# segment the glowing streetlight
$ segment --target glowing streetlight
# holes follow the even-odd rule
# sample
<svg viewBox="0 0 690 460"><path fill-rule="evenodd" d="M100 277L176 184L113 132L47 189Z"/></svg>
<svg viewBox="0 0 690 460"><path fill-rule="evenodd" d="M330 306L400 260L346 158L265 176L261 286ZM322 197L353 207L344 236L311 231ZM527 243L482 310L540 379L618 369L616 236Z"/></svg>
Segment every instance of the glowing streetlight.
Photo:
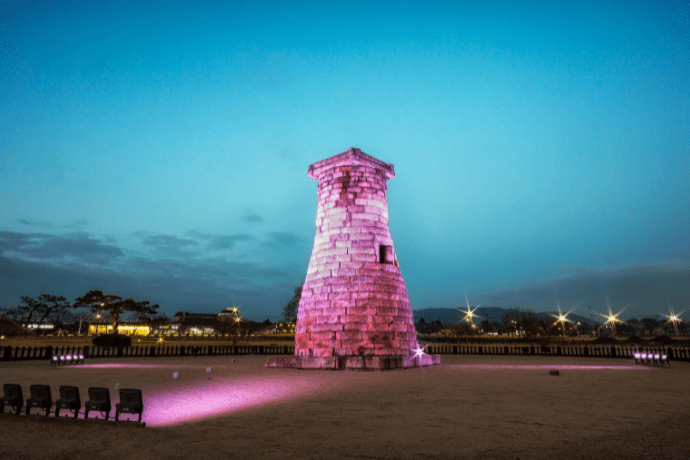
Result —
<svg viewBox="0 0 690 460"><path fill-rule="evenodd" d="M678 329L678 325L677 327L678 322L682 321L683 320L679 317L683 314L683 312L677 313L679 314L674 313L673 309L669 308L670 315L662 315L668 319L666 322L667 325L669 322L673 324L676 335L678 335L679 334Z"/></svg>
<svg viewBox="0 0 690 460"><path fill-rule="evenodd" d="M459 311L463 313L465 315L462 321L462 322L466 322L471 325L474 326L474 318L482 319L481 318L480 316L475 314L474 312L480 307L478 306L473 309L470 308L469 304L467 305L467 309L466 311L460 310Z"/></svg>
<svg viewBox="0 0 690 460"><path fill-rule="evenodd" d="M608 307L608 315L597 313L598 314L606 319L605 325L610 323L615 337L616 333L615 325L618 321L618 323L625 323L617 317L624 311L624 309L615 314L613 314L611 309L609 305Z"/></svg>
<svg viewBox="0 0 690 460"><path fill-rule="evenodd" d="M570 311L564 314L562 312L560 308L560 305L558 305L558 315L550 315L557 319L554 323L553 325L557 325L560 321L561 324L563 337L565 337L565 323L568 322L572 322L566 317L571 313Z"/></svg>

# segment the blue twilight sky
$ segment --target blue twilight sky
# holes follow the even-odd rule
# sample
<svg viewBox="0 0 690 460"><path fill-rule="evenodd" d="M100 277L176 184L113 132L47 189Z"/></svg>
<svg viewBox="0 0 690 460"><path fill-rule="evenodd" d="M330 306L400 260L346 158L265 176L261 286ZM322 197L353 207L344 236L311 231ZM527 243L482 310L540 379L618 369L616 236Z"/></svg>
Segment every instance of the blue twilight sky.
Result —
<svg viewBox="0 0 690 460"><path fill-rule="evenodd" d="M234 303L251 319L278 319L295 286L304 282L315 230L316 182L306 176L308 165L354 147L394 165L397 176L388 182L389 225L413 309L477 305L588 312L626 309L622 317L690 310L690 47L688 2L542 2L363 2L8 1L0 5L0 306L16 306L20 295L55 294L73 299L91 289L159 304L165 313L217 311Z"/></svg>

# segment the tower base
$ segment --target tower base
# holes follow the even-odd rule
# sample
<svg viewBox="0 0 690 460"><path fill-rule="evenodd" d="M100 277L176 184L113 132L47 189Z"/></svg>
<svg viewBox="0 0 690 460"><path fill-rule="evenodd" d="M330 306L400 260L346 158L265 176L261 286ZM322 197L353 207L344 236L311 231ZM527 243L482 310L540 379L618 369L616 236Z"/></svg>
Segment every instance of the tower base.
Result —
<svg viewBox="0 0 690 460"><path fill-rule="evenodd" d="M440 355L425 355L419 356L415 355L408 357L402 355L382 356L333 356L329 357L283 356L269 357L264 368L299 369L351 370L380 371L429 366L441 364Z"/></svg>

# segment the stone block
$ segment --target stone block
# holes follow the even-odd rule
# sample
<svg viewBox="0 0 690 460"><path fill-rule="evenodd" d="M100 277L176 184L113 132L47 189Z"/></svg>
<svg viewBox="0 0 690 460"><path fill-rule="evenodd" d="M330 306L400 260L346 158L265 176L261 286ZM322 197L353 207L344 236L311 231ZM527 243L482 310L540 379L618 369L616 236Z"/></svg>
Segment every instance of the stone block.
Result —
<svg viewBox="0 0 690 460"><path fill-rule="evenodd" d="M366 306L359 306L347 307L347 315L356 317L361 316L367 316L369 322L371 316L372 317L376 314L376 310L374 308L364 305Z"/></svg>
<svg viewBox="0 0 690 460"><path fill-rule="evenodd" d="M346 315L346 311L347 311L346 307L338 307L331 304L329 307L321 309L316 309L317 318L332 317L330 318L338 317L342 315ZM335 320L330 322L336 322Z"/></svg>
<svg viewBox="0 0 690 460"><path fill-rule="evenodd" d="M342 324L327 323L323 324L314 324L308 327L309 332L313 333L318 332L336 332L345 330L345 325Z"/></svg>
<svg viewBox="0 0 690 460"><path fill-rule="evenodd" d="M351 240L353 241L348 241L348 246L346 247L357 248L365 248L372 249L373 253L377 252L376 251L376 247L375 247L373 242L368 240Z"/></svg>
<svg viewBox="0 0 690 460"><path fill-rule="evenodd" d="M332 270L332 276L336 276L339 277L344 276L348 277L355 276L357 273L355 269L339 268L340 269Z"/></svg>
<svg viewBox="0 0 690 460"><path fill-rule="evenodd" d="M316 316L317 323L322 324L340 322L340 319L338 315L318 315L320 316Z"/></svg>
<svg viewBox="0 0 690 460"><path fill-rule="evenodd" d="M330 301L331 303L331 307L336 307L344 309L346 309L352 306L353 302L353 300L346 297L342 299L334 299ZM350 294L346 292L345 292L341 294Z"/></svg>
<svg viewBox="0 0 690 460"><path fill-rule="evenodd" d="M372 318L374 323L393 324L394 322L393 316L392 314L388 315L384 315L378 314Z"/></svg>
<svg viewBox="0 0 690 460"><path fill-rule="evenodd" d="M322 341L327 340L335 340L336 338L336 334L342 334L345 332L331 332L325 331L327 332L317 332L311 333L311 337L314 341L318 340Z"/></svg>
<svg viewBox="0 0 690 460"><path fill-rule="evenodd" d="M345 277L341 276L339 277L335 277L325 278L324 284L328 285L336 285L341 284L350 285L351 281L349 277Z"/></svg>
<svg viewBox="0 0 690 460"><path fill-rule="evenodd" d="M344 283L342 284L334 284L327 286L333 292L346 292L350 293L352 291L356 291L356 286L351 286L350 283Z"/></svg>
<svg viewBox="0 0 690 460"><path fill-rule="evenodd" d="M337 340L344 341L357 340L361 341L367 339L367 335L360 331L340 331L335 333Z"/></svg>
<svg viewBox="0 0 690 460"><path fill-rule="evenodd" d="M341 262L340 264L340 268L344 268L351 269L359 270L363 266L363 262Z"/></svg>

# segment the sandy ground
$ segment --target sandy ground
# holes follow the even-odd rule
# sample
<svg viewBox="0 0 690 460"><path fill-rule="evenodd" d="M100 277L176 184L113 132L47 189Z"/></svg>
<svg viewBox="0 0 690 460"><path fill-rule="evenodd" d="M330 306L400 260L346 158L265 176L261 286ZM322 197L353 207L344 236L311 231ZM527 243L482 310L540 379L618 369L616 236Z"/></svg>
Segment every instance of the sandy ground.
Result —
<svg viewBox="0 0 690 460"><path fill-rule="evenodd" d="M495 356L443 356L440 367L384 372L264 370L265 356L174 358L92 360L81 366L66 366L51 370L46 362L0 362L0 383L20 383L27 398L30 383L49 383L57 400L59 384L79 385L84 401L89 386L109 386L114 403L118 400L114 385L143 389L146 428L136 428L131 424L49 417L0 416L0 459L206 459L210 458L265 459L307 458L312 459L607 459L690 459L690 363L673 362L671 367L637 365L628 360ZM551 376L549 370L558 368L560 376Z"/></svg>

